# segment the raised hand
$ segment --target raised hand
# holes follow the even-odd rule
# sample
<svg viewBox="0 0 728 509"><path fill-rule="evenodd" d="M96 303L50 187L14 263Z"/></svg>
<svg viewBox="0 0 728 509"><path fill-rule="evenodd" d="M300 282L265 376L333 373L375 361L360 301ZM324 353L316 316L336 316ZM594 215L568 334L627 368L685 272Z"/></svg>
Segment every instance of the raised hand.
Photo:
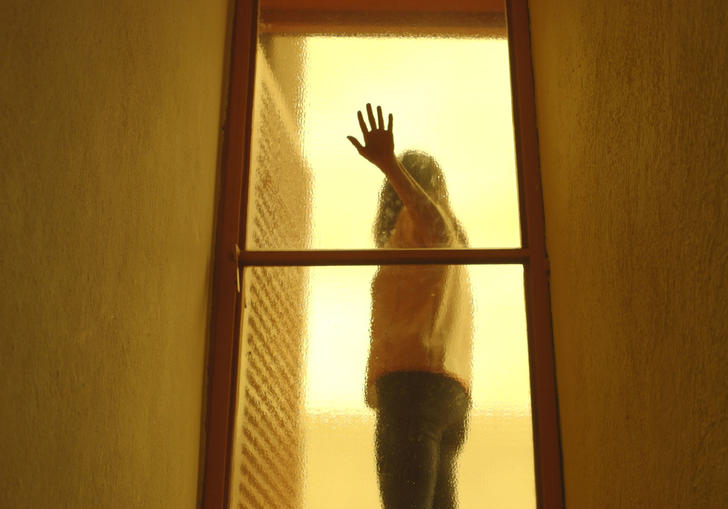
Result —
<svg viewBox="0 0 728 509"><path fill-rule="evenodd" d="M391 112L388 116L388 123L385 130L383 116L381 106L377 106L377 119L375 120L371 104L367 103L366 108L370 128L368 128L361 111L357 112L358 121L362 132L364 144L363 146L354 136L347 136L347 139L352 143L359 153L359 154L384 171L396 163L392 130L393 118Z"/></svg>

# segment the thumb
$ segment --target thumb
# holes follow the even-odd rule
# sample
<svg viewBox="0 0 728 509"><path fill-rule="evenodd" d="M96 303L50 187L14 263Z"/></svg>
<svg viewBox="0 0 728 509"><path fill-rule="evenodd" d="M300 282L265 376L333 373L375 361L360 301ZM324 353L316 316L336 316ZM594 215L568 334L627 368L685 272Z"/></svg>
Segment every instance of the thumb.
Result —
<svg viewBox="0 0 728 509"><path fill-rule="evenodd" d="M364 148L357 139L352 136L347 136L347 138L357 150L360 153L360 155Z"/></svg>

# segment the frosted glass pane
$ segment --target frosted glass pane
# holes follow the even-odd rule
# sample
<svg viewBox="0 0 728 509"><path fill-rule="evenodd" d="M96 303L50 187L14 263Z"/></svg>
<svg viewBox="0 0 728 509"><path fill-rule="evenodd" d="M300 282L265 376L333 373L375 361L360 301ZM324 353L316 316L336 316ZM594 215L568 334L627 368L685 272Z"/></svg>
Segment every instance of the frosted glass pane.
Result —
<svg viewBox="0 0 728 509"><path fill-rule="evenodd" d="M302 443L305 413L303 409L304 341L306 336L308 271L304 268L291 267L271 269L263 267L245 269L243 280L240 347L238 360L237 399L231 455L230 498L229 508L268 507L286 509L300 508L303 494Z"/></svg>
<svg viewBox="0 0 728 509"><path fill-rule="evenodd" d="M503 38L474 37L330 36L279 35L262 32L258 49L252 142L251 177L247 245L248 249L363 249L375 247L373 228L384 177L381 171L360 156L345 136L362 137L356 115L369 102L394 115L394 149L397 155L413 149L431 155L443 172L452 212L465 230L471 247L503 248L520 246L520 238L507 40ZM276 209L282 220L260 228L262 211Z"/></svg>
<svg viewBox="0 0 728 509"><path fill-rule="evenodd" d="M289 447L288 454L240 454L233 459L237 471L266 473L266 479L236 478L233 492L256 498L255 489L270 492L285 491L276 480L276 472L286 474L289 493L294 493L300 507L368 509L381 506L377 476L375 436L376 412L365 402L366 378L371 339L376 326L372 283L378 267L265 268L245 269L245 308L240 358L242 367L239 391L236 451L255 443L277 450ZM488 507L531 509L536 507L530 403L530 393L522 266L434 266L388 267L415 287L420 273L422 287L430 285L439 269L462 271L467 285L460 285L462 313L441 313L456 322L444 327L459 334L465 329L456 323L472 327L471 386L472 407L469 414L466 438L457 462L456 476L458 507L465 509ZM411 313L403 322L422 320L408 303L388 302L401 314ZM270 438L252 438L252 432L269 425ZM406 325L392 324L390 330L406 331ZM291 457L297 461L298 470L292 474ZM269 417L250 417L255 411Z"/></svg>

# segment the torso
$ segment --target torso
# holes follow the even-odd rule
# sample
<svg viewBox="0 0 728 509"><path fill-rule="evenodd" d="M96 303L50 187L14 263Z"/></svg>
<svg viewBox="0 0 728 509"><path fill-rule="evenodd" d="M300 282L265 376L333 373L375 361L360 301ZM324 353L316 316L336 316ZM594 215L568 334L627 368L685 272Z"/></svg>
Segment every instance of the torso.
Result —
<svg viewBox="0 0 728 509"><path fill-rule="evenodd" d="M452 265L387 265L379 268L372 283L371 347L367 375L368 381L367 400L371 406L376 406L373 385L378 377L386 373L401 371L422 371L446 374L457 380L469 391L471 380L472 322L471 293L465 266ZM411 220L403 209L387 247L424 247L411 226Z"/></svg>

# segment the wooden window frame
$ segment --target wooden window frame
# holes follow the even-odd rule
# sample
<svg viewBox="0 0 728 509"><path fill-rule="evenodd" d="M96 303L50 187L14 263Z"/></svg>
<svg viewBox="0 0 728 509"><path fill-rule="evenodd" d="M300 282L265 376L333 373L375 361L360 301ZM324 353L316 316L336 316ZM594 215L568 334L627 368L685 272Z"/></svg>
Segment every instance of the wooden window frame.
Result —
<svg viewBox="0 0 728 509"><path fill-rule="evenodd" d="M216 235L210 346L209 350L203 471L202 478L202 508L221 509L227 505L237 374L236 363L240 337L240 277L244 266L290 266L406 264L522 264L524 271L533 425L534 459L537 507L541 509L564 508L561 450L549 292L549 265L545 246L543 204L539 163L527 0L506 0L506 15L509 43L522 247L517 249L351 250L284 251L241 251L238 247L244 243L253 91L258 23L258 1L240 0L236 5L233 24L229 92L222 165L222 176ZM421 8L423 2L412 1L411 9ZM326 4L328 0L309 0L309 2ZM436 5L435 0L423 4Z"/></svg>

